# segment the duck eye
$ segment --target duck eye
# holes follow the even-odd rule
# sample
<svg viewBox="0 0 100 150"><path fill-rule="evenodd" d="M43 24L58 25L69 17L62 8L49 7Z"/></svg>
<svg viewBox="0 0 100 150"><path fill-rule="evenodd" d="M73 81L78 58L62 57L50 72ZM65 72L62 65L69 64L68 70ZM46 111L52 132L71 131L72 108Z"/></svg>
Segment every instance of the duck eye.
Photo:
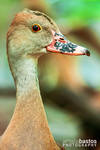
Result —
<svg viewBox="0 0 100 150"><path fill-rule="evenodd" d="M39 24L36 24L32 25L32 30L33 32L37 32L41 30L41 26Z"/></svg>

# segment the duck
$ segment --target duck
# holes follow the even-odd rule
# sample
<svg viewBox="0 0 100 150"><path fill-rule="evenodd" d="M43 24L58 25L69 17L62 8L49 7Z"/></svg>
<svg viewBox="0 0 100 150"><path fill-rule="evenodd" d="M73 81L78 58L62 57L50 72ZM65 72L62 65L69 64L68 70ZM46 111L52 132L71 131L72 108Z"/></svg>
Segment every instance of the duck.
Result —
<svg viewBox="0 0 100 150"><path fill-rule="evenodd" d="M8 30L7 35L7 53L9 66L13 77L16 89L16 104L14 112L11 120L7 128L2 136L0 140L0 150L59 150L61 149L55 141L53 136L50 130L47 119L42 100L39 87L38 74L38 60L41 55L49 53L53 53L57 54L57 53L74 56L81 55L85 55L89 56L90 54L88 49L73 43L66 39L59 29L55 22L50 17L43 13L38 11L34 11L26 8L25 9L17 13L14 18Z"/></svg>

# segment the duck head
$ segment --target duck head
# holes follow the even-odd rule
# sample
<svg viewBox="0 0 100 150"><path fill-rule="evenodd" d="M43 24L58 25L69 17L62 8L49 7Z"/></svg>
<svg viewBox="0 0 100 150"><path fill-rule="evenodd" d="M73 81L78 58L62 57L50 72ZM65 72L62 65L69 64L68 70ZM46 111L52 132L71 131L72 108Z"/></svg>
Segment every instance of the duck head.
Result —
<svg viewBox="0 0 100 150"><path fill-rule="evenodd" d="M12 24L10 26L9 31L8 29L7 40L8 54L9 56L13 56L14 58L29 55L33 56L50 52L56 53L60 53L68 55L85 55L89 56L90 55L89 51L85 48L77 45L71 42L64 37L59 30L59 29L53 20L49 17L43 13L37 11L33 11L28 9L24 9L23 11L18 13L13 20Z"/></svg>

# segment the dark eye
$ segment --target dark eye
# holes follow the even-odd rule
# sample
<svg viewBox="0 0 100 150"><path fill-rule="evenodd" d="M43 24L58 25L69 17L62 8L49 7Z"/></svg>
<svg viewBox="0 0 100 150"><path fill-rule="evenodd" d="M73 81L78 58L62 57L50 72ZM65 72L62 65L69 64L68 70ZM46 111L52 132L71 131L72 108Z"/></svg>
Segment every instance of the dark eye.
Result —
<svg viewBox="0 0 100 150"><path fill-rule="evenodd" d="M37 32L41 30L41 26L39 24L36 24L32 25L32 30L33 32Z"/></svg>

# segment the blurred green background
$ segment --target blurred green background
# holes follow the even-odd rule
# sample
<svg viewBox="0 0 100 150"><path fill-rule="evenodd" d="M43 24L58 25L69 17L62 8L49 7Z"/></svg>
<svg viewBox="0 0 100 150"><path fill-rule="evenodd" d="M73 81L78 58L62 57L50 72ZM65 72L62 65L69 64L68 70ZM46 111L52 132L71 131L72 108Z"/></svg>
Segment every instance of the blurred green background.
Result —
<svg viewBox="0 0 100 150"><path fill-rule="evenodd" d="M6 53L6 34L11 21L16 13L26 7L27 7L33 10L38 10L43 12L49 15L55 20L59 27L61 31L68 39L77 44L81 45L90 49L91 55L90 57L83 56L77 57L73 56L64 56L60 54L52 54L46 55L41 57L39 61L39 77L41 92L45 106L50 128L57 142L62 145L64 140L71 139L77 139L81 138L86 139L95 139L99 142L96 148L88 147L87 150L93 149L98 150L100 149L100 87L100 0L5 0L0 0L0 135L2 135L10 120L13 113L16 101L15 100L15 89L14 84L9 68ZM81 150L85 150L87 148L78 148ZM76 148L67 148L67 150L74 149Z"/></svg>

